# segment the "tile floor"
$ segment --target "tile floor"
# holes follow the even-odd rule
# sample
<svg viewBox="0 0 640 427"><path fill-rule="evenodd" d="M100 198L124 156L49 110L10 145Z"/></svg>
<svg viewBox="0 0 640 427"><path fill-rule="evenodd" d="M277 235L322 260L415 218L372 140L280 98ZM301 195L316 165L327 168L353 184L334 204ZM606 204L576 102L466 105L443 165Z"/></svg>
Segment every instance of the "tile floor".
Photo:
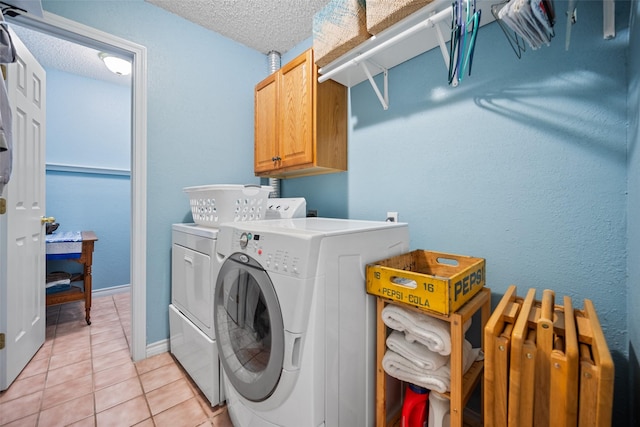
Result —
<svg viewBox="0 0 640 427"><path fill-rule="evenodd" d="M232 427L225 407L212 408L196 386L168 352L135 363L131 361L129 350L130 332L130 302L128 293L93 298L90 327L84 320L84 302L74 302L47 308L46 339L44 344L8 390L0 393L0 426L99 426L149 426L194 427L199 426Z"/></svg>

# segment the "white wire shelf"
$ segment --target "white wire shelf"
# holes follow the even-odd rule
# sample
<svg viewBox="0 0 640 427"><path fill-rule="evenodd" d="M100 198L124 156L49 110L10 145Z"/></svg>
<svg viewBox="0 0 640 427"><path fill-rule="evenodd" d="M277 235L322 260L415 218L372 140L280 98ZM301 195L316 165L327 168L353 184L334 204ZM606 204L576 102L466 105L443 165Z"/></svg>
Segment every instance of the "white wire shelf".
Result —
<svg viewBox="0 0 640 427"><path fill-rule="evenodd" d="M388 109L388 70L427 51L439 46L447 69L449 61L449 55L446 43L450 40L451 0L434 0L433 2L366 41L324 67L320 68L318 81L321 83L329 79L336 81L349 88L368 79L384 109ZM613 38L615 34L614 5L615 0L603 0L603 35L605 39ZM482 10L480 23L481 27L496 20L491 12L491 4L500 3L500 0L477 0L476 7ZM384 76L384 85L382 93L373 78L382 72ZM557 15L564 14L564 11L556 10Z"/></svg>
<svg viewBox="0 0 640 427"><path fill-rule="evenodd" d="M436 0L423 8L376 35L319 70L319 82L329 79L334 80L346 86L351 87L367 79L367 73L360 64L365 62L371 65L370 69L372 77L434 48L443 45L450 40L450 13L447 18L445 10L450 8L452 0ZM494 20L489 7L497 0L477 0L477 8L482 10L481 26L488 24ZM440 27L443 38L442 44L438 39L438 33L436 25Z"/></svg>

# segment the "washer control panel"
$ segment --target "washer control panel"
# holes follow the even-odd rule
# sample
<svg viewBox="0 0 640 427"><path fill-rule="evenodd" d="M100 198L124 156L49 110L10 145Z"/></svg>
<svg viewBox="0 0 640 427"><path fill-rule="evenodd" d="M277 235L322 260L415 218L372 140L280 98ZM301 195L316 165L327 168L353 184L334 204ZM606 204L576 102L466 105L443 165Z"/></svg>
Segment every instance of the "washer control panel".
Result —
<svg viewBox="0 0 640 427"><path fill-rule="evenodd" d="M314 247L316 253L319 245L315 245L314 240L301 236L292 236L267 232L262 232L234 229L234 234L232 238L232 251L245 253L258 261L265 270L302 278L312 273L309 269L314 269L315 265L310 267L309 260L318 259L313 257Z"/></svg>

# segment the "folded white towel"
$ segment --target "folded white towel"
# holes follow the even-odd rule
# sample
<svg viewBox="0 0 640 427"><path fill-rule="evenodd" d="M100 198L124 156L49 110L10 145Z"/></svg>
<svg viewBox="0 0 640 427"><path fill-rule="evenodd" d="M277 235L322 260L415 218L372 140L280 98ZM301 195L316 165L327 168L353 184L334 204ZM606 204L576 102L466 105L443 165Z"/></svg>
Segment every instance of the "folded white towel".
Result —
<svg viewBox="0 0 640 427"><path fill-rule="evenodd" d="M383 310L381 316L384 323L389 327L398 331L404 331L407 340L411 342L416 341L426 346L431 350L445 356L451 354L451 347L450 324L444 320L436 319L424 313L406 309L397 305L389 304ZM463 326L465 333L472 323L470 318Z"/></svg>
<svg viewBox="0 0 640 427"><path fill-rule="evenodd" d="M391 350L387 350L383 358L382 363L383 368L387 374L402 381L408 382L431 390L435 390L444 393L449 390L450 382L450 375L440 371L444 369L444 366L438 370L432 371L418 369L412 362L396 353Z"/></svg>
<svg viewBox="0 0 640 427"><path fill-rule="evenodd" d="M435 370L430 370L422 369L416 365L410 360L391 350L387 350L383 358L382 363L383 368L387 374L402 381L408 382L425 388L443 393L450 391L451 374L450 361L445 365ZM481 353L479 348L473 349L471 344L465 340L463 348L463 372L466 372L477 358L481 357Z"/></svg>
<svg viewBox="0 0 640 427"><path fill-rule="evenodd" d="M408 342L404 333L394 330L387 338L386 343L388 348L398 354L412 361L415 365L421 369L430 370L436 370L447 364L449 360L449 356L444 356L431 350L427 347L417 342Z"/></svg>

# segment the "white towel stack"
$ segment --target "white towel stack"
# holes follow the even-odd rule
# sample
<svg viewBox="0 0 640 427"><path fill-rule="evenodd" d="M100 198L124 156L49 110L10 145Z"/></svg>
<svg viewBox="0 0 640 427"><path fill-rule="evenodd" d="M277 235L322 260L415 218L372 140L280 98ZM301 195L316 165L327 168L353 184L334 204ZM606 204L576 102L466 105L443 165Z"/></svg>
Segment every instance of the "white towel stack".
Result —
<svg viewBox="0 0 640 427"><path fill-rule="evenodd" d="M450 328L448 323L419 312L408 310L396 305L387 305L382 312L382 320L390 328L398 331L405 332L406 339L410 341L416 341L433 351L445 356L451 355L451 345ZM465 333L471 325L471 318L463 325Z"/></svg>
<svg viewBox="0 0 640 427"><path fill-rule="evenodd" d="M433 351L429 351L425 346L417 342L412 342L407 340L405 334L394 329L388 337L386 341L388 349L411 361L420 369L435 371L444 366L448 363L449 358Z"/></svg>
<svg viewBox="0 0 640 427"><path fill-rule="evenodd" d="M388 348L382 361L383 369L390 375L400 380L443 393L450 391L450 383L451 371L450 364L451 342L450 332L448 323L421 313L408 310L396 305L387 305L382 312L382 320L389 327L394 330L387 339L386 343ZM475 361L483 357L479 348L473 349L471 344L466 339L463 346L463 369L465 373ZM471 320L464 325L465 333L470 326Z"/></svg>

